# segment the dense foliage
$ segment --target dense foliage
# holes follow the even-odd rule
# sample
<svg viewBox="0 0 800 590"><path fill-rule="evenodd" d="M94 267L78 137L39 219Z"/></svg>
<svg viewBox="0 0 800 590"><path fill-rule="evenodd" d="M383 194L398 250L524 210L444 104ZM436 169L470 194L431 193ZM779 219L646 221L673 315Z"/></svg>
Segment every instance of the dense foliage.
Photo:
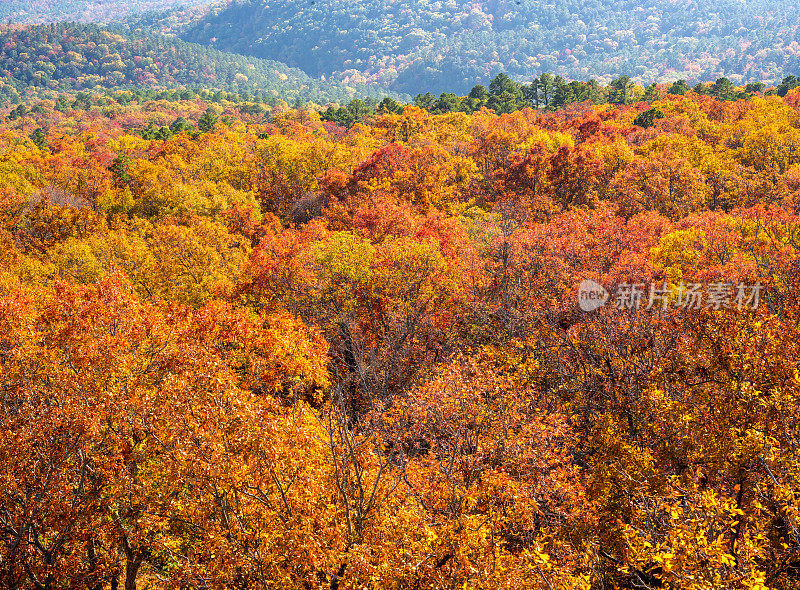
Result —
<svg viewBox="0 0 800 590"><path fill-rule="evenodd" d="M738 83L749 81L775 82L787 71L798 71L800 31L796 17L799 7L794 0L783 2L720 0L699 0L684 2L627 0L623 2L572 0L549 3L527 0L488 0L483 3L463 0L398 2L331 0L234 0L195 23L184 35L185 39L241 53L280 61L300 68L314 76L334 76L343 81L374 81L410 95L425 91L465 93L500 70L527 80L542 71L551 71L568 79L598 78L605 83L624 74L641 83L662 82L683 78L691 82L727 77Z"/></svg>
<svg viewBox="0 0 800 590"><path fill-rule="evenodd" d="M8 27L0 30L0 100L11 100L61 91L106 88L159 88L181 86L188 88L212 88L252 96L317 102L323 104L369 93L385 94L376 89L327 83L311 78L301 71L277 62L224 53L168 37L104 29L98 26L61 23L26 27Z"/></svg>
<svg viewBox="0 0 800 590"><path fill-rule="evenodd" d="M670 95L681 96L691 91L697 95L713 96L719 100L732 101L759 96L785 96L800 85L800 79L793 75L786 76L778 86L767 87L764 83L751 83L739 88L726 78L719 78L713 83L699 83L690 88L684 79L668 85L654 83L645 87L633 83L628 76L623 76L606 85L599 84L596 80L567 82L560 76L543 73L528 84L520 84L501 72L490 83L488 89L482 85L475 85L465 97L447 91L437 96L429 92L417 95L412 103L432 114L442 114L460 112L470 114L487 108L498 114L510 113L526 109L556 111L577 103L622 105L637 103L653 103ZM366 100L354 99L343 106L330 106L320 113L321 119L348 128L372 118L377 114L401 113L404 105L389 96L378 102L370 97ZM634 125L646 128L665 115L656 106L639 113L633 120Z"/></svg>
<svg viewBox="0 0 800 590"><path fill-rule="evenodd" d="M575 104L566 109L434 113L385 103L380 114L345 108L360 119L348 130L312 112L199 100L122 100L100 106L84 95L5 108L0 136L0 586L16 589L357 589L786 589L800 589L798 414L800 407L800 92L728 101L694 93L661 95L651 103L608 105ZM607 305L591 312L579 308L578 285L587 278L614 289L657 286L657 305ZM730 290L730 299L677 306L693 282ZM733 298L740 286L762 286L759 306Z"/></svg>
<svg viewBox="0 0 800 590"><path fill-rule="evenodd" d="M107 22L150 11L162 11L178 8L185 9L204 4L209 4L208 0L3 0L0 4L0 22L19 24L34 24L64 21L71 22Z"/></svg>
<svg viewBox="0 0 800 590"><path fill-rule="evenodd" d="M645 87L633 83L629 76L621 76L604 86L595 80L566 82L562 77L544 73L534 78L530 84L520 84L501 72L490 83L488 89L482 85L475 85L468 94L460 97L450 92L441 93L438 97L429 92L417 95L413 104L435 114L454 112L472 113L486 108L500 114L531 108L555 111L575 103L608 104L630 104L640 102L652 103L669 95L684 95L691 89L684 79L667 85L653 83ZM722 77L711 83L697 83L691 90L698 95L707 95L726 101L745 99L760 94L783 96L800 85L800 80L792 74L783 78L779 85L768 88L762 83L749 83L743 87L735 87L729 79ZM652 125L654 118L661 118L664 114L654 108L639 114L633 124L646 127ZM400 107L393 99L387 97L379 104L379 110L396 113ZM346 113L337 111L341 118L347 118ZM330 108L324 116L334 116Z"/></svg>

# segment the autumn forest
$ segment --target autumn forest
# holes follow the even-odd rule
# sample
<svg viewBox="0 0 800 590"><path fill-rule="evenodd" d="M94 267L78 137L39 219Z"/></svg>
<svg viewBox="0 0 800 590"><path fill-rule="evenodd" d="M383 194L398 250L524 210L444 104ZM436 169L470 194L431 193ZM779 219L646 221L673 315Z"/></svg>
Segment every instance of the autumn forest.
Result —
<svg viewBox="0 0 800 590"><path fill-rule="evenodd" d="M336 113L199 94L72 93L3 108L0 126L0 587L9 589L412 590L799 589L800 585L800 424L800 89L732 88L727 98L657 84L616 104L576 102L552 109L523 106L500 114L477 103L467 112L394 103ZM588 280L609 295L589 309L582 286Z"/></svg>

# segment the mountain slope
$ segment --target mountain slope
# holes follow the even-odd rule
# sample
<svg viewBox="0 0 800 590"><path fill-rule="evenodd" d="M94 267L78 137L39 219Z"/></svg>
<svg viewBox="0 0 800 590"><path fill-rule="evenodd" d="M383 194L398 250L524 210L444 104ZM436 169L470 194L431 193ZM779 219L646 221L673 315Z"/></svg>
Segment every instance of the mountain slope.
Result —
<svg viewBox="0 0 800 590"><path fill-rule="evenodd" d="M691 0L685 3L668 0L566 0L559 2L528 0L238 0L212 11L182 34L184 39L255 56L280 60L315 75L377 81L413 94L427 90L465 92L473 85L502 70L522 79L546 70L577 79L597 77L605 81L626 73L639 82L684 78L694 81L726 76L735 81L778 79L798 64L800 33L797 20L798 0L775 3L732 0Z"/></svg>
<svg viewBox="0 0 800 590"><path fill-rule="evenodd" d="M356 94L382 96L385 92L365 87L349 87L313 79L301 71L281 63L222 52L169 37L120 32L94 25L62 24L0 29L0 96L13 97L15 92L20 94L40 92L91 89L97 87L202 87L292 100L296 98L323 103L331 101L338 102L352 98Z"/></svg>
<svg viewBox="0 0 800 590"><path fill-rule="evenodd" d="M19 24L35 24L64 21L79 22L109 22L147 11L171 9L177 7L191 7L208 4L210 0L1 0L0 5L0 22Z"/></svg>

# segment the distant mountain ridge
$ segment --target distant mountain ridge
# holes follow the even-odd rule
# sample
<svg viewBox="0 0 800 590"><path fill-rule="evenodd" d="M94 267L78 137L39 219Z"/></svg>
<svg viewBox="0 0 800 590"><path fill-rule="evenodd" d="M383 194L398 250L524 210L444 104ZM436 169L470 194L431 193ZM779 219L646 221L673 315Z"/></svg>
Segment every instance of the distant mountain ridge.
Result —
<svg viewBox="0 0 800 590"><path fill-rule="evenodd" d="M89 24L62 23L22 27L0 27L0 91L0 100L12 101L29 94L102 88L172 88L176 87L216 89L265 98L297 99L322 103L347 101L356 96L372 95L380 98L388 93L375 88L349 86L324 82L310 77L301 71L278 62L226 53L166 36L141 34Z"/></svg>
<svg viewBox="0 0 800 590"><path fill-rule="evenodd" d="M258 57L275 59L300 68L314 76L332 76L344 81L374 81L411 94L429 90L463 92L503 70L518 79L529 79L545 70L573 79L597 78L604 83L625 73L640 82L669 81L683 78L693 82L726 76L735 82L774 81L797 70L800 52L799 0L781 2L724 0L691 0L685 3L668 0L562 0L558 2L531 0L235 0L205 15L181 36L186 40Z"/></svg>

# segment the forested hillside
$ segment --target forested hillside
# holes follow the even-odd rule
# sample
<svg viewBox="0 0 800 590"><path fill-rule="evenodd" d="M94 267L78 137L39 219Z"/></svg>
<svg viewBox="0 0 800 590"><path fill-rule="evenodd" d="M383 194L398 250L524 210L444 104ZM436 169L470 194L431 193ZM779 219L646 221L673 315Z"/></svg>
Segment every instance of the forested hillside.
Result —
<svg viewBox="0 0 800 590"><path fill-rule="evenodd" d="M688 2L621 0L569 0L549 3L535 0L488 0L477 2L463 0L392 2L380 0L235 0L205 17L184 34L185 39L250 55L282 61L316 76L332 76L344 80L373 80L413 95L426 90L466 93L477 82L485 83L500 70L525 80L546 70L573 79L599 78L603 83L624 74L645 83L683 78L692 83L729 76L733 81L776 81L783 77L785 70L797 71L800 35L797 1L692 0Z"/></svg>
<svg viewBox="0 0 800 590"><path fill-rule="evenodd" d="M188 8L212 3L210 0L3 0L0 4L0 23L31 24L65 21L74 22L108 22L144 12L163 10L178 7Z"/></svg>
<svg viewBox="0 0 800 590"><path fill-rule="evenodd" d="M645 101L618 105L579 103L565 109L431 113L386 102L383 114L353 106L361 121L347 129L308 110L259 110L258 105L192 100L120 100L100 108L79 94L0 110L0 586L13 589L446 590L800 589L800 460L800 89L763 97L757 90L730 100L660 89Z"/></svg>
<svg viewBox="0 0 800 590"><path fill-rule="evenodd" d="M211 88L252 96L322 103L348 100L357 94L386 95L378 89L327 83L311 78L301 71L278 62L225 53L169 37L105 29L95 25L61 23L26 27L7 27L0 29L0 100L17 102L22 98L63 91L103 88L160 88L182 86L186 88Z"/></svg>

